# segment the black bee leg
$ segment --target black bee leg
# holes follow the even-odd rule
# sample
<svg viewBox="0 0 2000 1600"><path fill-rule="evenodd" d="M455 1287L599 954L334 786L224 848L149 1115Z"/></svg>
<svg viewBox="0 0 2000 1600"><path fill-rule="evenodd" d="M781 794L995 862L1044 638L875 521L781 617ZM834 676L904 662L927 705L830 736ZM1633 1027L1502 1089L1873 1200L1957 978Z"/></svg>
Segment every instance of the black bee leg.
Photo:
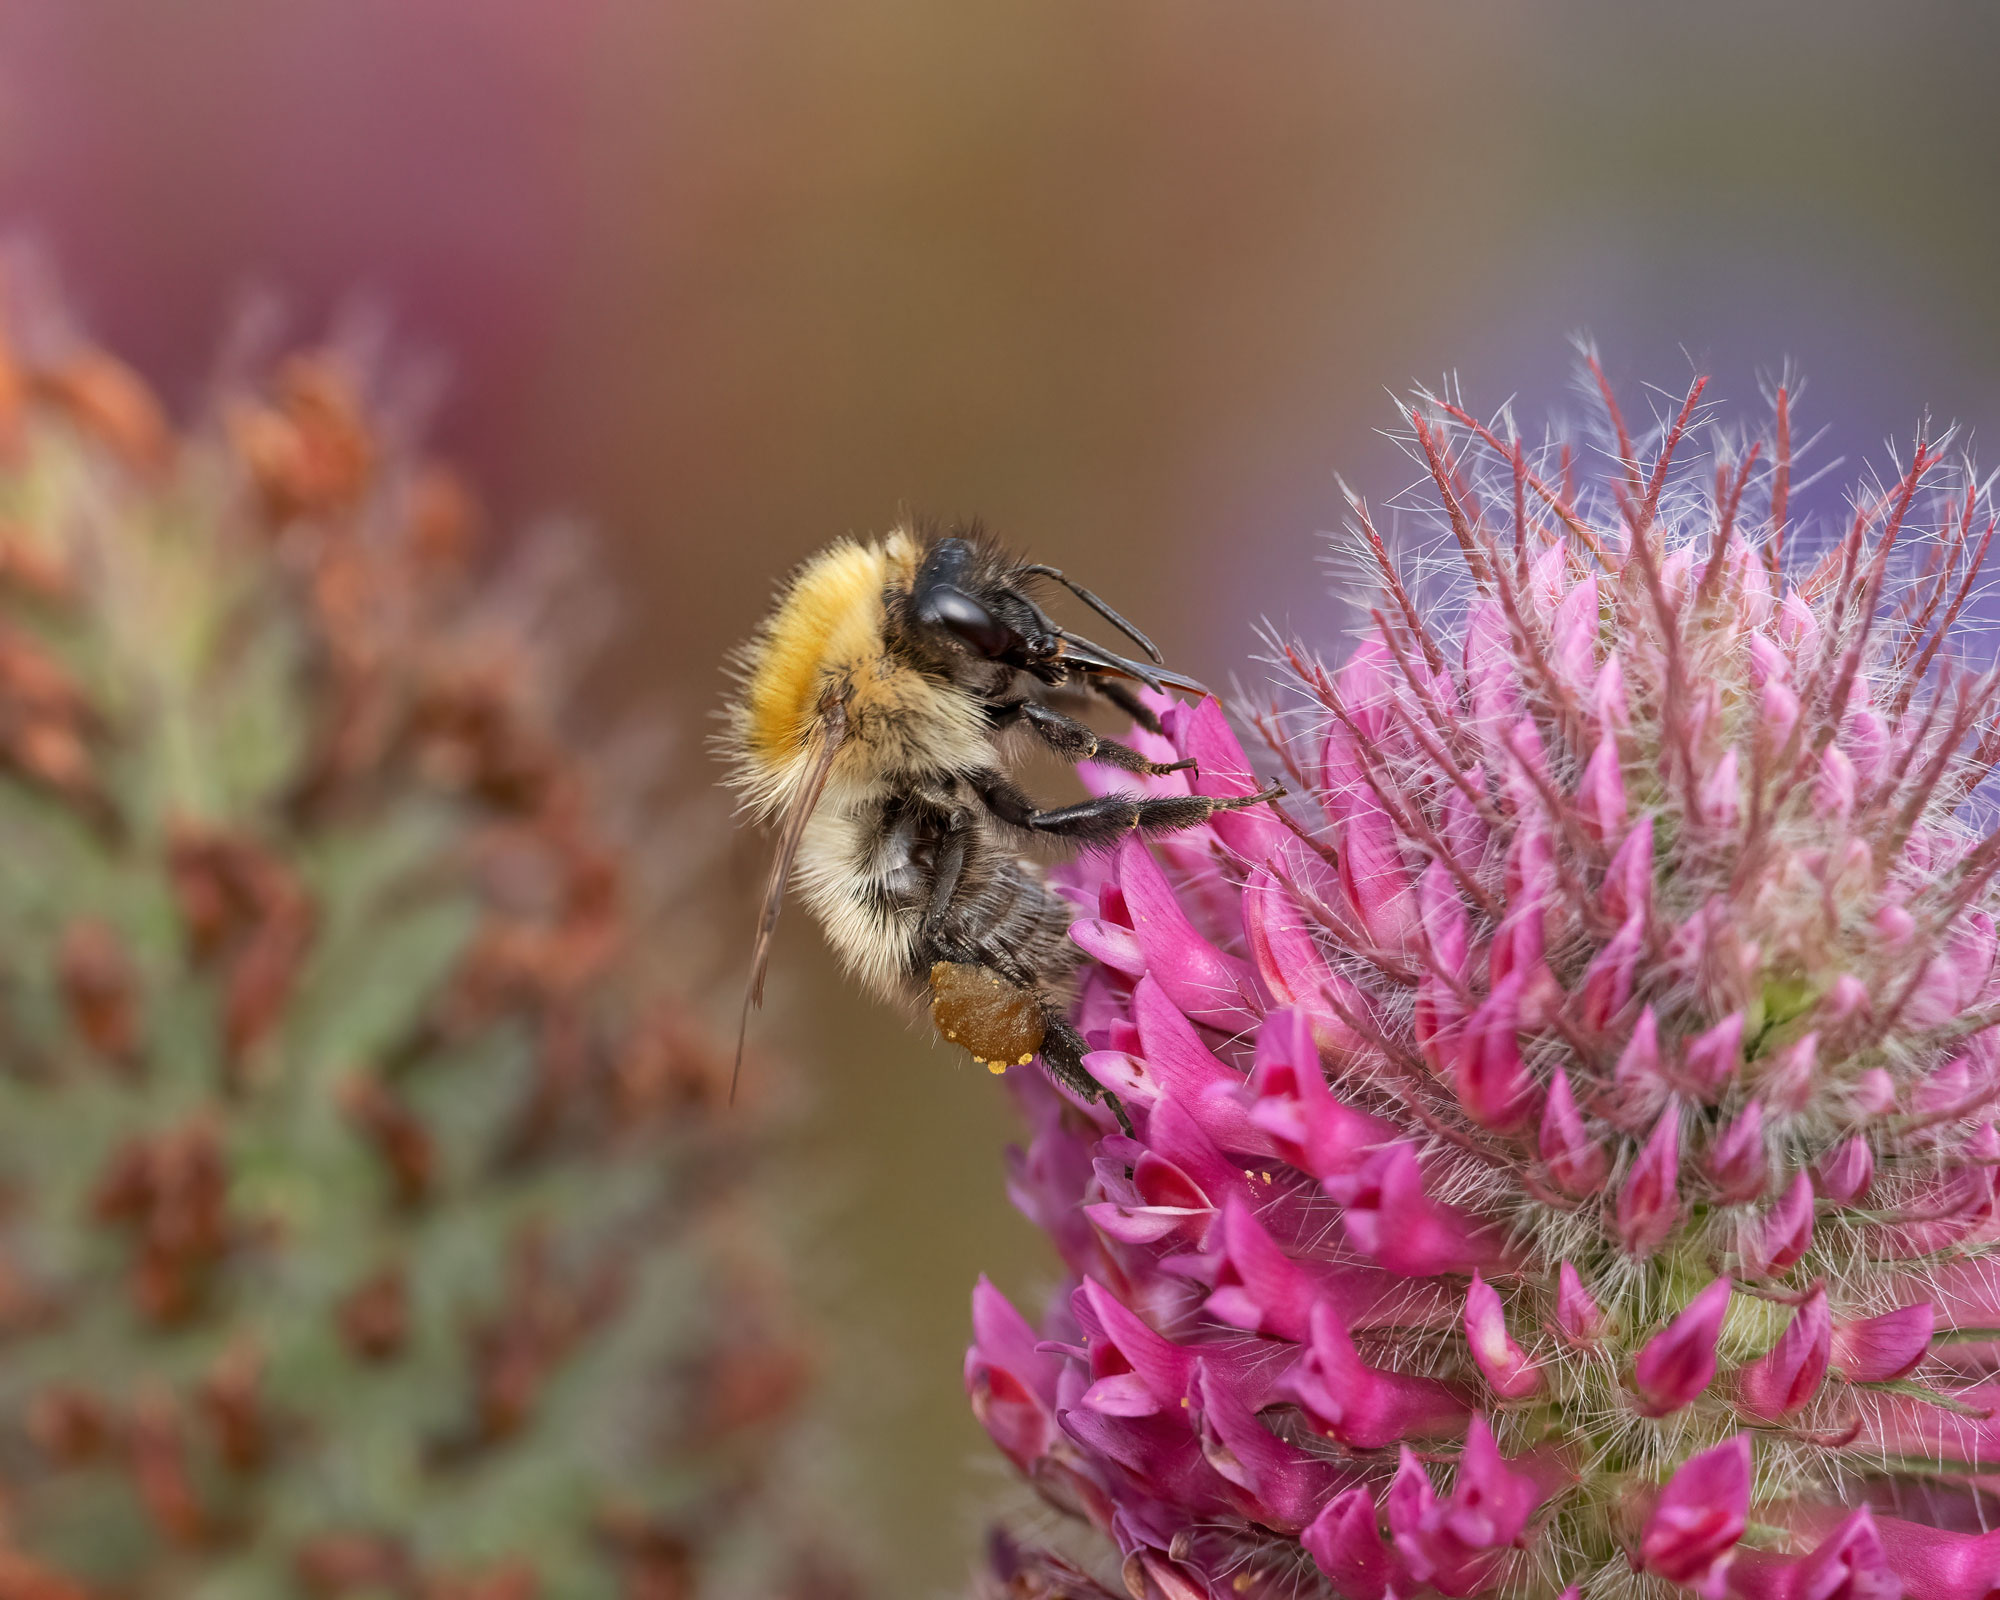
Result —
<svg viewBox="0 0 2000 1600"><path fill-rule="evenodd" d="M1279 798L1285 791L1275 784L1254 795L1241 797L1105 795L1070 806L1041 810L1015 785L996 774L989 778L981 790L982 798L998 819L1026 830L1087 845L1112 843L1131 831L1166 832L1201 825L1217 812L1237 809Z"/></svg>
<svg viewBox="0 0 2000 1600"><path fill-rule="evenodd" d="M1112 1110L1126 1136L1134 1137L1134 1129L1126 1112L1115 1094L1098 1083L1083 1066L1083 1057L1088 1049L1086 1042L1062 1013L1051 1006L1045 1009L1045 1032L1041 1052L1044 1065L1053 1080L1071 1089L1088 1102L1102 1101Z"/></svg>
<svg viewBox="0 0 2000 1600"><path fill-rule="evenodd" d="M970 838L969 818L952 817L936 847L929 895L920 925L919 940L927 962L938 959L975 963L979 957L958 938L953 905L968 853Z"/></svg>
<svg viewBox="0 0 2000 1600"><path fill-rule="evenodd" d="M1020 717L1051 750L1071 762L1094 760L1137 774L1158 775L1190 768L1196 765L1192 759L1168 763L1156 763L1117 741L1102 737L1082 722L1044 705L1030 701L1020 705Z"/></svg>

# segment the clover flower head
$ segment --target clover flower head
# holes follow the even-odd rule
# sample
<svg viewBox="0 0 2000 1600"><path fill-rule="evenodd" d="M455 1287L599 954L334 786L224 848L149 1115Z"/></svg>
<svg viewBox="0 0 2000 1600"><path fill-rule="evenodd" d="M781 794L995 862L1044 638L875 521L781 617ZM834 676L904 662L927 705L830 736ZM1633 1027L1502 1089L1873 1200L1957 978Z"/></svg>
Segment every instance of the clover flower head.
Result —
<svg viewBox="0 0 2000 1600"><path fill-rule="evenodd" d="M1440 556L1398 563L1358 497L1350 534L1375 571L1365 627L1338 666L1280 640L1281 699L1253 715L1293 796L1063 869L1089 967L1077 1007L1093 1074L1128 1107L1134 1128L1017 1074L1033 1137L1012 1171L1016 1201L1054 1237L1075 1280L1040 1332L982 1283L966 1373L976 1412L1046 1497L1110 1535L1134 1596L1701 1595L1706 1600L1980 1600L1999 1589L2000 1238L1994 820L1981 786L2000 758L2000 679L1958 661L1994 519L1978 479L1927 437L1823 536L1795 522L1789 396L1756 441L1709 432L1701 386L1635 438L1607 389L1597 455L1558 436L1537 450L1443 397L1421 396L1404 417ZM1151 787L1247 795L1258 780L1219 706L1165 708L1157 754L1199 763Z"/></svg>

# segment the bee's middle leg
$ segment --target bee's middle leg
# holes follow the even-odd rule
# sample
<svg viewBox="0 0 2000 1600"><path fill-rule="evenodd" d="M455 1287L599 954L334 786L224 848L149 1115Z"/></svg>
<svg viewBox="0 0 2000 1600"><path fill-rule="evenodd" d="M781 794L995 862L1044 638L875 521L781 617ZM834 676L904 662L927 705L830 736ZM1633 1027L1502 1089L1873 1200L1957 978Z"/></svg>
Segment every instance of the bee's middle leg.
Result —
<svg viewBox="0 0 2000 1600"><path fill-rule="evenodd" d="M1018 711L1022 720L1053 752L1072 762L1092 760L1141 775L1162 775L1195 767L1194 758L1163 763L1155 762L1118 741L1098 735L1089 725L1047 706L1031 701L1022 703Z"/></svg>
<svg viewBox="0 0 2000 1600"><path fill-rule="evenodd" d="M1073 805L1043 810L1006 778L997 776L980 791L990 810L1003 821L1026 830L1087 845L1112 843L1135 830L1149 833L1174 831L1206 823L1218 811L1233 810L1277 799L1286 791L1275 784L1253 795L1236 797L1184 796L1145 796L1122 793L1105 794Z"/></svg>

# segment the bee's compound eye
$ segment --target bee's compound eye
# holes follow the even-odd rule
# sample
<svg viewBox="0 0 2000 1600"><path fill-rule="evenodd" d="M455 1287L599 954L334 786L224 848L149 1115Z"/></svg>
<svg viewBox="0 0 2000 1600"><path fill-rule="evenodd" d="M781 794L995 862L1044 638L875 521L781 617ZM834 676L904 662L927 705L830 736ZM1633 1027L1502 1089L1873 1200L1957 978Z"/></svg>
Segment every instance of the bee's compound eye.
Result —
<svg viewBox="0 0 2000 1600"><path fill-rule="evenodd" d="M1020 638L1013 630L997 620L976 599L948 585L936 585L925 595L917 610L921 620L945 627L986 657L999 657L1020 644Z"/></svg>

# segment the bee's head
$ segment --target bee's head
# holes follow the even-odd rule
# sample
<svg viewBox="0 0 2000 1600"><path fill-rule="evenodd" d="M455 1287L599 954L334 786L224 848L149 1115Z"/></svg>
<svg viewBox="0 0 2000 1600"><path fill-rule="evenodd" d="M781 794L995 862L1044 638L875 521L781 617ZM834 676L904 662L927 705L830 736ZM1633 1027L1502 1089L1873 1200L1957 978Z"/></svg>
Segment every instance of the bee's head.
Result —
<svg viewBox="0 0 2000 1600"><path fill-rule="evenodd" d="M1206 693L1199 684L1170 672L1130 661L1057 626L1030 597L1027 586L1038 578L1054 578L1129 635L1157 662L1159 658L1151 643L1090 592L1050 567L1022 564L979 537L976 531L969 537L956 534L934 540L926 548L904 600L901 619L907 642L958 681L991 694L1006 686L1015 672L1026 671L1049 685L1096 676L1130 679L1158 690L1166 685Z"/></svg>
<svg viewBox="0 0 2000 1600"><path fill-rule="evenodd" d="M1062 651L1061 633L1013 580L1015 564L975 540L955 535L931 543L916 571L904 606L904 625L913 642L962 679L987 679L996 676L986 664L1002 666L1008 674L1050 664Z"/></svg>

